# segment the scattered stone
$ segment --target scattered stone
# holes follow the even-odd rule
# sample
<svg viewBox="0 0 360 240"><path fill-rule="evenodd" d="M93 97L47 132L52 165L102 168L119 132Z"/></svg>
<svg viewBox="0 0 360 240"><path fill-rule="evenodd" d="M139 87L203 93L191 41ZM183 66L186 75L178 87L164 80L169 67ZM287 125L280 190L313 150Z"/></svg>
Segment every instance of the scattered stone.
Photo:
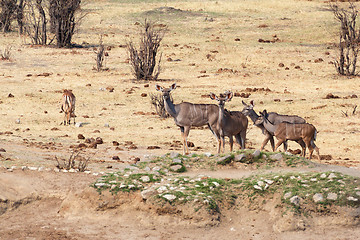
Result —
<svg viewBox="0 0 360 240"><path fill-rule="evenodd" d="M112 159L118 161L121 159L117 156L113 156Z"/></svg>
<svg viewBox="0 0 360 240"><path fill-rule="evenodd" d="M290 192L288 192L284 194L284 199L287 199L291 197L292 195L292 193Z"/></svg>
<svg viewBox="0 0 360 240"><path fill-rule="evenodd" d="M150 150L155 149L160 149L160 147L158 146L149 146L146 148Z"/></svg>
<svg viewBox="0 0 360 240"><path fill-rule="evenodd" d="M3 148L0 148L0 152L5 152L7 151Z"/></svg>
<svg viewBox="0 0 360 240"><path fill-rule="evenodd" d="M164 193L162 192L167 191L167 187L165 186L160 186L157 190L158 193Z"/></svg>
<svg viewBox="0 0 360 240"><path fill-rule="evenodd" d="M298 206L300 203L300 197L296 196L294 196L290 198L290 202L293 204Z"/></svg>
<svg viewBox="0 0 360 240"><path fill-rule="evenodd" d="M203 156L209 157L213 156L211 155L213 154L208 152L203 154L205 155Z"/></svg>
<svg viewBox="0 0 360 240"><path fill-rule="evenodd" d="M23 171L28 170L28 167L26 166L22 166L21 168Z"/></svg>
<svg viewBox="0 0 360 240"><path fill-rule="evenodd" d="M283 159L283 155L280 153L276 153L278 154L270 155L270 159L276 161L282 161Z"/></svg>
<svg viewBox="0 0 360 240"><path fill-rule="evenodd" d="M176 152L171 152L170 154L170 158L175 158L179 157L180 154Z"/></svg>
<svg viewBox="0 0 360 240"><path fill-rule="evenodd" d="M84 135L82 134L78 134L78 139L85 139Z"/></svg>
<svg viewBox="0 0 360 240"><path fill-rule="evenodd" d="M246 159L246 155L243 153L238 155L237 154L234 158L235 163L236 162L240 162L244 159Z"/></svg>
<svg viewBox="0 0 360 240"><path fill-rule="evenodd" d="M96 144L103 144L103 139L101 137L97 137L95 141Z"/></svg>
<svg viewBox="0 0 360 240"><path fill-rule="evenodd" d="M80 122L77 122L75 125L75 127L83 127L84 123Z"/></svg>
<svg viewBox="0 0 360 240"><path fill-rule="evenodd" d="M157 194L157 191L153 189L149 189L147 190L143 190L141 193L142 198L145 200L146 200L153 196Z"/></svg>
<svg viewBox="0 0 360 240"><path fill-rule="evenodd" d="M147 94L146 93L142 93L141 96L142 97L147 97Z"/></svg>
<svg viewBox="0 0 360 240"><path fill-rule="evenodd" d="M337 200L338 196L336 193L330 193L327 195L327 199L330 200L335 200L333 201Z"/></svg>
<svg viewBox="0 0 360 240"><path fill-rule="evenodd" d="M10 93L9 92L8 98L14 98L14 95Z"/></svg>
<svg viewBox="0 0 360 240"><path fill-rule="evenodd" d="M16 119L15 122L16 124L20 124L21 123L20 118Z"/></svg>
<svg viewBox="0 0 360 240"><path fill-rule="evenodd" d="M176 196L171 194L166 194L162 196L164 197L163 198L167 199L168 201L172 201L176 199Z"/></svg>
<svg viewBox="0 0 360 240"><path fill-rule="evenodd" d="M181 164L182 162L182 160L177 158L175 159L173 159L173 163L176 163Z"/></svg>
<svg viewBox="0 0 360 240"><path fill-rule="evenodd" d="M86 144L82 143L81 143L76 147L81 148L86 148L88 146Z"/></svg>
<svg viewBox="0 0 360 240"><path fill-rule="evenodd" d="M170 166L170 170L174 172L178 172L182 170L181 169L184 167L180 164L178 164Z"/></svg>
<svg viewBox="0 0 360 240"><path fill-rule="evenodd" d="M97 143L95 142L91 142L88 147L90 148L97 149Z"/></svg>
<svg viewBox="0 0 360 240"><path fill-rule="evenodd" d="M329 173L331 174L327 177L330 179L336 178L337 177L336 174L332 173Z"/></svg>
<svg viewBox="0 0 360 240"><path fill-rule="evenodd" d="M217 164L225 165L230 163L232 161L233 157L232 155L227 155L225 156L220 158L216 160Z"/></svg>
<svg viewBox="0 0 360 240"><path fill-rule="evenodd" d="M36 167L28 167L29 170L33 171L37 171L39 169Z"/></svg>
<svg viewBox="0 0 360 240"><path fill-rule="evenodd" d="M313 195L313 199L315 203L321 202L324 201L324 198L322 194L320 193L315 193L317 194Z"/></svg>
<svg viewBox="0 0 360 240"><path fill-rule="evenodd" d="M253 155L254 158L256 158L260 156L261 155L261 151L258 149L254 151L252 155Z"/></svg>
<svg viewBox="0 0 360 240"><path fill-rule="evenodd" d="M323 172L320 176L320 178L324 179L325 178L328 176L324 173Z"/></svg>
<svg viewBox="0 0 360 240"><path fill-rule="evenodd" d="M115 141L111 142L113 143L113 146L119 146L119 142Z"/></svg>
<svg viewBox="0 0 360 240"><path fill-rule="evenodd" d="M146 183L150 182L150 177L145 175L146 176L142 176L140 179L142 182Z"/></svg>
<svg viewBox="0 0 360 240"><path fill-rule="evenodd" d="M110 126L107 122L106 124L105 122L104 127L109 128Z"/></svg>
<svg viewBox="0 0 360 240"><path fill-rule="evenodd" d="M347 200L357 202L358 200L358 199L351 196L350 195L347 199Z"/></svg>
<svg viewBox="0 0 360 240"><path fill-rule="evenodd" d="M254 188L259 190L263 190L262 189L260 186L256 185L254 185Z"/></svg>

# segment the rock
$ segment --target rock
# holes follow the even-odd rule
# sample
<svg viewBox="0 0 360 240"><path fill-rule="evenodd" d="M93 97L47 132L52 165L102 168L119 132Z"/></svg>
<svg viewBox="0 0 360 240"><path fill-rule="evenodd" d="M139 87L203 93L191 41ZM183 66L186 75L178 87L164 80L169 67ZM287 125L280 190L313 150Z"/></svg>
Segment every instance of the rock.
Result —
<svg viewBox="0 0 360 240"><path fill-rule="evenodd" d="M336 174L332 173L329 173L331 174L327 177L330 179L336 178L337 177Z"/></svg>
<svg viewBox="0 0 360 240"><path fill-rule="evenodd" d="M323 172L320 176L320 178L324 179L325 178L328 176L324 173Z"/></svg>
<svg viewBox="0 0 360 240"><path fill-rule="evenodd" d="M256 158L260 156L261 155L261 151L258 149L254 151L252 155L253 155L254 158Z"/></svg>
<svg viewBox="0 0 360 240"><path fill-rule="evenodd" d="M246 159L246 155L243 153L238 155L237 154L234 158L235 163L236 162L240 162L244 159Z"/></svg>
<svg viewBox="0 0 360 240"><path fill-rule="evenodd" d="M81 122L77 122L75 125L75 127L83 127L84 124Z"/></svg>
<svg viewBox="0 0 360 240"><path fill-rule="evenodd" d="M232 155L227 155L225 156L220 158L216 160L216 163L219 164L224 165L228 164L232 161L233 157Z"/></svg>
<svg viewBox="0 0 360 240"><path fill-rule="evenodd" d="M335 200L333 201L337 200L338 196L336 193L330 193L327 195L327 199L330 200Z"/></svg>
<svg viewBox="0 0 360 240"><path fill-rule="evenodd" d="M270 155L270 159L276 161L282 161L283 159L283 155L280 153L276 153L278 154Z"/></svg>
<svg viewBox="0 0 360 240"><path fill-rule="evenodd" d="M317 193L313 195L313 201L316 203L324 201L324 198L322 194L321 193Z"/></svg>
<svg viewBox="0 0 360 240"><path fill-rule="evenodd" d="M166 186L159 186L161 187L157 188L157 192L159 193L163 193L163 192L168 190Z"/></svg>
<svg viewBox="0 0 360 240"><path fill-rule="evenodd" d="M113 143L113 146L119 146L120 145L119 142L115 141L111 142Z"/></svg>
<svg viewBox="0 0 360 240"><path fill-rule="evenodd" d="M121 159L117 156L113 156L112 159L118 161Z"/></svg>
<svg viewBox="0 0 360 240"><path fill-rule="evenodd" d="M170 158L175 158L179 157L180 154L175 152L171 152L170 154Z"/></svg>
<svg viewBox="0 0 360 240"><path fill-rule="evenodd" d="M357 202L358 200L358 199L351 196L347 197L348 202L349 201L352 201Z"/></svg>
<svg viewBox="0 0 360 240"><path fill-rule="evenodd" d="M0 152L5 152L7 151L3 148L0 148Z"/></svg>
<svg viewBox="0 0 360 240"><path fill-rule="evenodd" d="M95 141L96 144L103 144L103 139L101 137L97 137Z"/></svg>
<svg viewBox="0 0 360 240"><path fill-rule="evenodd" d="M150 182L150 177L145 175L146 176L142 176L140 179L142 182L146 183Z"/></svg>
<svg viewBox="0 0 360 240"><path fill-rule="evenodd" d="M207 157L211 157L212 155L213 154L208 152L203 154Z"/></svg>
<svg viewBox="0 0 360 240"><path fill-rule="evenodd" d="M360 191L359 191L355 193L357 194L356 195L360 196Z"/></svg>
<svg viewBox="0 0 360 240"><path fill-rule="evenodd" d="M22 166L21 168L23 171L28 169L28 167L26 166Z"/></svg>
<svg viewBox="0 0 360 240"><path fill-rule="evenodd" d="M183 166L181 164L178 164L170 166L170 170L174 172L181 172L179 171L184 172L182 170Z"/></svg>
<svg viewBox="0 0 360 240"><path fill-rule="evenodd" d="M105 122L104 127L109 128L110 126L107 122L106 124Z"/></svg>
<svg viewBox="0 0 360 240"><path fill-rule="evenodd" d="M90 148L97 149L97 143L95 142L91 142L88 147Z"/></svg>
<svg viewBox="0 0 360 240"><path fill-rule="evenodd" d="M78 134L78 139L85 139L84 135L82 134Z"/></svg>
<svg viewBox="0 0 360 240"><path fill-rule="evenodd" d="M284 194L284 199L287 199L291 197L292 195L292 193L290 192L288 192Z"/></svg>
<svg viewBox="0 0 360 240"><path fill-rule="evenodd" d="M300 203L300 197L296 196L294 196L290 198L290 202L295 205L298 206Z"/></svg>
<svg viewBox="0 0 360 240"><path fill-rule="evenodd" d="M16 125L17 124L20 124L21 122L19 118L15 120Z"/></svg>
<svg viewBox="0 0 360 240"><path fill-rule="evenodd" d="M144 200L146 200L153 196L157 194L157 191L153 189L147 189L149 190L145 190L141 191L141 195Z"/></svg>
<svg viewBox="0 0 360 240"><path fill-rule="evenodd" d="M174 160L173 158L173 163L176 163L181 164L182 162L182 160L177 158L175 158Z"/></svg>
<svg viewBox="0 0 360 240"><path fill-rule="evenodd" d="M9 92L8 98L14 98L14 95L10 93Z"/></svg>
<svg viewBox="0 0 360 240"><path fill-rule="evenodd" d="M176 199L176 196L172 194L166 194L162 196L164 197L163 198L167 199L168 201L172 201Z"/></svg>

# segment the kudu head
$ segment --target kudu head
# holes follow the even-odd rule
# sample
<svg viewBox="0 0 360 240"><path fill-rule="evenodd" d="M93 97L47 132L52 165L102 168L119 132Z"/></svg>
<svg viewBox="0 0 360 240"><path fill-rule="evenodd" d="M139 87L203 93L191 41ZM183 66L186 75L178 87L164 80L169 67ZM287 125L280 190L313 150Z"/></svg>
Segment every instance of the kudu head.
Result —
<svg viewBox="0 0 360 240"><path fill-rule="evenodd" d="M247 104L243 101L242 100L242 105L243 103L244 107L242 111L242 113L246 116L250 116L253 111L254 105L254 104L253 100L251 100L249 105Z"/></svg>
<svg viewBox="0 0 360 240"><path fill-rule="evenodd" d="M233 97L233 93L229 91L226 91L224 94L220 94L220 95L218 98L214 93L210 93L210 98L213 100L217 100L218 102L219 107L222 109L224 108L225 102L229 102L232 98Z"/></svg>
<svg viewBox="0 0 360 240"><path fill-rule="evenodd" d="M267 110L263 110L263 112L259 112L260 116L254 123L256 125L261 125L263 124L265 120L270 121L266 118L268 118L268 115Z"/></svg>
<svg viewBox="0 0 360 240"><path fill-rule="evenodd" d="M176 89L176 83L172 84L169 88L164 88L157 84L156 83L155 88L157 91L161 91L162 92L162 96L164 99L165 100L169 99L170 97L170 92L175 89Z"/></svg>

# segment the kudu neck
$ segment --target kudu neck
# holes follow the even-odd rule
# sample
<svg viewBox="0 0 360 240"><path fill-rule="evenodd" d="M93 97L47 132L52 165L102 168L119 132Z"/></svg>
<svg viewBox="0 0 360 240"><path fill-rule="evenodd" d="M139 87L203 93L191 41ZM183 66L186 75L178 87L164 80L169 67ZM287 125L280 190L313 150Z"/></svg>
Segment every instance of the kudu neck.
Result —
<svg viewBox="0 0 360 240"><path fill-rule="evenodd" d="M274 134L274 133L276 129L276 125L272 124L267 118L263 116L264 121L263 124L266 129L271 133Z"/></svg>
<svg viewBox="0 0 360 240"><path fill-rule="evenodd" d="M255 122L260 116L258 115L257 114L252 108L249 112L249 116L250 118L253 122L254 124Z"/></svg>
<svg viewBox="0 0 360 240"><path fill-rule="evenodd" d="M165 109L172 117L176 118L177 114L175 109L175 105L173 103L170 99L170 96L165 96L163 97L164 101Z"/></svg>

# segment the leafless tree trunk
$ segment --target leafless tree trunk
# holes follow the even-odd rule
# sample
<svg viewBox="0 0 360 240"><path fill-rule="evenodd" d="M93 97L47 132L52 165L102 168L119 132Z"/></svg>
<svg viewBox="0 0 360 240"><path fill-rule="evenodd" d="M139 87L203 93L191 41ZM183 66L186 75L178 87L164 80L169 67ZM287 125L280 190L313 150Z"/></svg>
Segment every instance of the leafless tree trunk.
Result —
<svg viewBox="0 0 360 240"><path fill-rule="evenodd" d="M49 11L50 17L51 29L55 34L57 43L57 47L67 47L71 46L71 40L73 35L75 31L75 27L77 23L76 20L75 15L78 10L80 10L80 6L81 0L50 0L50 7Z"/></svg>
<svg viewBox="0 0 360 240"><path fill-rule="evenodd" d="M17 4L16 6L17 0L0 0L0 6L1 10L0 15L0 27L1 31L6 32L10 32L11 30L11 23L15 16L14 12L15 13L17 9Z"/></svg>
<svg viewBox="0 0 360 240"><path fill-rule="evenodd" d="M357 10L354 4L350 3L348 10L341 8L336 4L330 4L330 7L336 19L340 22L341 26L339 37L339 52L340 54L339 59L335 60L335 66L338 73L342 75L348 75L346 76L356 75L356 66L359 49L360 36L359 31L356 26L357 14Z"/></svg>
<svg viewBox="0 0 360 240"><path fill-rule="evenodd" d="M158 61L157 61L156 57L162 40L164 36L166 29L163 27L157 27L152 23L146 20L145 19L144 29L141 35L141 40L139 49L138 50L130 40L127 45L127 49L129 54L131 66L132 66L133 72L137 80L144 80L157 79L160 73L161 54ZM157 72L156 69L156 64L157 66Z"/></svg>
<svg viewBox="0 0 360 240"><path fill-rule="evenodd" d="M46 45L47 43L47 26L46 28L47 21L46 16L43 5L43 0L25 0L25 15L24 13L25 23L24 30L26 34L30 37L33 44L37 44Z"/></svg>

